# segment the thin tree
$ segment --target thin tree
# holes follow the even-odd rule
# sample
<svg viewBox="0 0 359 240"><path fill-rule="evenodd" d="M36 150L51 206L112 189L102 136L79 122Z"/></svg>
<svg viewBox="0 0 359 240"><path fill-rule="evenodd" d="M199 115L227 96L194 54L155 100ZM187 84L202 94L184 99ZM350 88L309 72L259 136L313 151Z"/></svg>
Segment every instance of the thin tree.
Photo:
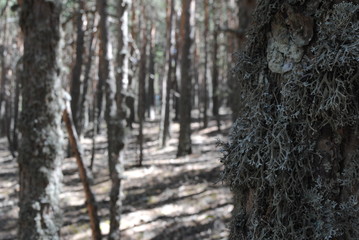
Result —
<svg viewBox="0 0 359 240"><path fill-rule="evenodd" d="M139 129L138 142L140 151L139 158L139 166L142 166L143 158L143 145L144 139L143 132L143 128L145 113L145 100L146 96L145 89L147 70L146 68L147 64L147 45L148 41L147 32L147 24L146 7L142 0L142 12L141 37L141 52L139 68L138 97L138 109Z"/></svg>
<svg viewBox="0 0 359 240"><path fill-rule="evenodd" d="M20 24L24 38L23 72L22 79L22 107L20 128L22 137L18 156L20 184L19 203L20 209L18 227L19 225L18 238L23 240L32 239L60 239L59 235L61 224L61 215L59 199L60 190L61 168L63 135L61 129L61 100L62 90L59 76L58 55L60 35L60 23L61 1L51 1L40 0L36 1L22 1Z"/></svg>
<svg viewBox="0 0 359 240"><path fill-rule="evenodd" d="M230 185L234 195L234 208L230 235L229 239L256 239L261 240L304 239L308 240L339 239L344 240L359 239L359 187L359 138L358 125L359 105L358 101L359 81L358 49L359 39L359 5L349 1L327 1L320 3L314 0L306 1L277 1L274 5L271 1L261 0L255 12L253 26L249 33L247 50L239 56L237 71L239 93L245 103L232 129L229 142L223 146L224 154L222 161L225 167L223 175Z"/></svg>
<svg viewBox="0 0 359 240"><path fill-rule="evenodd" d="M71 107L73 115L74 124L79 135L81 134L81 127L82 123L78 121L80 120L81 104L80 99L81 101L81 90L82 84L81 80L82 72L83 61L84 47L84 42L85 35L83 17L84 19L85 5L84 0L78 0L78 8L76 11L76 27L77 31L76 48L76 55L74 65L72 71L71 82L71 86L70 91L72 100L71 101Z"/></svg>
<svg viewBox="0 0 359 240"><path fill-rule="evenodd" d="M191 34L191 23L193 23L193 17L195 2L191 0L182 0L181 32L180 34L182 43L181 50L181 70L180 111L180 131L178 147L177 156L183 156L192 153L191 140L191 104L192 83L191 72L190 74L192 56L191 55L191 46L193 41L193 37ZM192 19L190 18L192 13Z"/></svg>
<svg viewBox="0 0 359 240"><path fill-rule="evenodd" d="M208 92L208 67L209 69L208 62L208 37L207 37L209 33L209 0L204 0L204 9L205 13L204 20L204 52L205 56L204 57L204 61L203 88L203 96L204 100L203 113L203 120L204 128L208 128Z"/></svg>
<svg viewBox="0 0 359 240"><path fill-rule="evenodd" d="M106 85L106 103L105 118L107 125L108 149L108 158L110 178L112 183L110 195L110 226L109 239L120 239L120 233L121 200L120 196L123 162L123 151L125 144L125 115L123 99L123 86L128 80L128 63L127 50L128 46L127 9L130 1L119 1L117 7L119 16L118 39L118 48L116 58L117 64L115 73L114 71L113 62L109 39L110 32L108 30L108 26L107 1L97 0L97 6L100 16L100 23L99 27L100 35L100 53L99 60L101 77L105 80Z"/></svg>
<svg viewBox="0 0 359 240"><path fill-rule="evenodd" d="M167 0L166 3L166 46L165 67L165 71L163 80L162 85L162 103L161 114L160 137L160 147L164 147L170 134L170 100L172 84L173 79L172 78L173 72L172 53L171 51L173 47L173 43L174 33L172 29L173 24L174 10L174 0Z"/></svg>
<svg viewBox="0 0 359 240"><path fill-rule="evenodd" d="M154 20L152 19L151 23L151 27L149 43L149 57L148 70L148 74L147 79L148 77L147 92L146 99L147 99L146 103L147 115L149 119L154 119L155 115L155 80L156 72L155 74L156 60L155 54L156 48L156 26Z"/></svg>
<svg viewBox="0 0 359 240"><path fill-rule="evenodd" d="M121 196L121 181L123 177L124 153L124 149L126 142L126 117L125 94L128 88L129 62L129 48L128 41L129 43L128 30L128 9L131 4L131 0L119 0L117 4L117 9L119 22L117 28L117 34L116 69L115 73L116 85L116 93L112 108L117 110L115 116L109 116L111 120L106 122L112 127L108 129L109 143L109 156L111 153L110 162L110 176L112 183L110 197L110 226L109 239L111 240L120 239L120 225L122 205Z"/></svg>

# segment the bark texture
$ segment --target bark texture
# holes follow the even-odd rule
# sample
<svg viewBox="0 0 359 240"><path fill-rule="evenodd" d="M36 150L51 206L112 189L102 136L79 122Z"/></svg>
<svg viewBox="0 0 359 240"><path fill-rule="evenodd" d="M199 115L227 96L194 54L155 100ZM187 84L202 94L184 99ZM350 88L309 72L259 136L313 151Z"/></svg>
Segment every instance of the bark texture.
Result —
<svg viewBox="0 0 359 240"><path fill-rule="evenodd" d="M191 13L194 12L194 6L192 0L182 0L182 5L181 28L181 39L182 43L181 50L181 67L180 106L180 132L178 148L177 152L177 156L183 156L192 153L191 142L191 111L192 99L191 95L192 91L192 79L190 70L191 68L191 62L192 58L190 53L191 47L193 41L193 37L191 34Z"/></svg>
<svg viewBox="0 0 359 240"><path fill-rule="evenodd" d="M230 185L234 195L234 207L230 239L298 239L307 240L338 239L342 240L359 239L359 128L359 104L358 97L359 85L358 44L359 24L358 17L359 5L349 1L338 3L338 1L266 1L259 1L254 17L254 27L249 33L249 45L246 52L241 55L237 67L238 83L244 105L232 130L229 142L223 145L224 177Z"/></svg>
<svg viewBox="0 0 359 240"><path fill-rule="evenodd" d="M62 150L61 112L61 83L59 78L58 55L58 50L60 35L59 27L60 19L61 1L29 0L22 3L20 25L24 35L24 46L22 88L22 109L20 127L22 137L18 157L20 181L20 201L19 226L18 239L59 239L59 232L61 225L61 212L59 206L60 182L62 177L61 168Z"/></svg>

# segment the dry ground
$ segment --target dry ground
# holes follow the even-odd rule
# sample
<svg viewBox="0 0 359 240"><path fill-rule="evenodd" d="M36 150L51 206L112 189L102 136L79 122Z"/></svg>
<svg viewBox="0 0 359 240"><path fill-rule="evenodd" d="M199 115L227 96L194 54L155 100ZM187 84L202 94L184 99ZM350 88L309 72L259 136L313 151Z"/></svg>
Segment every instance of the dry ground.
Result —
<svg viewBox="0 0 359 240"><path fill-rule="evenodd" d="M126 152L126 164L125 179L123 183L123 212L121 226L123 240L187 240L226 239L228 220L232 209L230 192L220 181L221 166L219 162L219 154L216 145L218 139L224 139L230 125L229 120L222 120L222 133L218 133L214 121L210 122L210 127L206 129L200 129L199 123L193 123L192 130L193 154L186 157L175 158L178 132L178 124L172 124L172 137L167 148L157 148L158 122L148 122L145 126L145 155L144 166L137 168L138 148L135 138L136 129L132 132ZM64 183L61 198L61 203L64 210L64 223L61 231L62 239L68 240L83 239L91 239L82 186L78 176L75 159L66 157L63 164ZM18 209L17 204L18 185L17 180L17 164L7 150L7 144L5 139L0 139L0 240L16 239L16 225ZM109 226L108 215L108 209L110 182L108 177L105 133L97 137L96 158L93 173L94 182L93 186L99 206L102 233L107 234ZM85 137L82 141L85 151L86 162L90 158L91 139Z"/></svg>

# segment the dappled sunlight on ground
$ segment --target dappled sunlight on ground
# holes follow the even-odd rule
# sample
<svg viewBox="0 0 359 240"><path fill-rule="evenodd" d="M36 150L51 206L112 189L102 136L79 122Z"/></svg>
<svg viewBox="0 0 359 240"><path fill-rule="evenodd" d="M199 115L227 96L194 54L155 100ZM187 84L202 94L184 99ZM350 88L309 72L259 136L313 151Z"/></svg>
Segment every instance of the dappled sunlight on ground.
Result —
<svg viewBox="0 0 359 240"><path fill-rule="evenodd" d="M210 127L201 130L199 122L193 124L194 131L192 136L193 154L185 157L176 158L178 131L178 124L172 124L172 135L166 148L158 148L158 122L150 122L145 124L145 146L143 167L137 168L139 147L136 141L136 126L129 140L129 145L126 151L126 163L123 184L123 213L121 221L122 240L170 240L183 239L187 240L196 239L225 239L228 233L227 228L230 215L232 208L230 191L220 182L221 165L219 161L220 154L216 146L219 139L224 140L230 125L230 121L222 121L222 132L218 132L215 121L210 122ZM90 239L91 234L83 190L78 175L76 162L74 158L66 158L63 163L64 182L61 197L61 204L64 211L64 223L61 231L62 239L72 239L84 240ZM18 211L16 194L17 180L17 164L3 147L0 151L0 201L0 239L15 239L16 229L16 220ZM92 187L97 199L101 221L101 229L104 235L109 232L108 208L111 183L108 176L105 129L96 139L96 151ZM85 164L89 165L92 142L90 138L83 138L82 142L85 152ZM5 204L9 206L5 211Z"/></svg>

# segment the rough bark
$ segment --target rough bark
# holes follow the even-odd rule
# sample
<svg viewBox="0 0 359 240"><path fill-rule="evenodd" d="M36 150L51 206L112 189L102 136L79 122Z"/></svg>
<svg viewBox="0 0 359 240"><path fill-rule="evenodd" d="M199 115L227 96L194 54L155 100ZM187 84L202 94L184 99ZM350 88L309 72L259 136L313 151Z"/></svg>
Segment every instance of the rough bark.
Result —
<svg viewBox="0 0 359 240"><path fill-rule="evenodd" d="M170 101L173 70L172 61L172 55L171 50L173 46L172 41L173 43L173 30L172 30L174 10L174 0L167 0L166 3L167 8L166 15L166 51L165 62L166 60L165 68L165 72L162 84L162 102L161 115L160 136L159 140L160 144L160 147L164 147L166 145L167 139L170 135Z"/></svg>
<svg viewBox="0 0 359 240"><path fill-rule="evenodd" d="M194 11L194 2L191 0L182 0L181 32L181 39L182 43L181 52L181 81L180 94L181 92L180 101L180 130L179 141L178 145L177 156L183 156L192 153L191 142L191 105L192 81L191 72L190 74L192 56L191 55L191 46L193 41L193 37L191 34L191 15Z"/></svg>
<svg viewBox="0 0 359 240"><path fill-rule="evenodd" d="M90 224L92 233L92 240L100 240L102 237L100 226L100 220L98 214L97 205L95 197L91 189L89 180L88 175L88 171L85 166L83 160L83 152L77 133L75 125L73 120L72 115L69 99L65 99L66 103L65 102L66 106L63 112L63 119L65 123L69 138L71 148L75 156L80 178L84 189L86 200L86 204L90 220Z"/></svg>
<svg viewBox="0 0 359 240"><path fill-rule="evenodd" d="M359 5L348 1L289 1L285 3L281 1L264 1L258 1L258 6L254 16L254 26L249 33L247 51L241 54L238 64L237 73L241 97L245 103L233 128L229 142L223 145L224 178L228 181L234 194L234 207L230 239L306 239L310 240L335 239L346 240L359 238L359 204L357 200L359 196L359 145L358 122L359 106L358 98L359 84L358 50L359 18Z"/></svg>
<svg viewBox="0 0 359 240"><path fill-rule="evenodd" d="M20 24L24 37L23 75L22 80L22 109L20 127L22 135L18 159L20 182L19 207L20 205L18 239L59 239L59 232L61 224L61 213L59 205L60 183L62 176L61 169L62 149L61 112L61 83L59 78L58 55L58 50L60 35L60 19L61 1L47 1L43 0L33 1L23 1L21 8L21 15Z"/></svg>

